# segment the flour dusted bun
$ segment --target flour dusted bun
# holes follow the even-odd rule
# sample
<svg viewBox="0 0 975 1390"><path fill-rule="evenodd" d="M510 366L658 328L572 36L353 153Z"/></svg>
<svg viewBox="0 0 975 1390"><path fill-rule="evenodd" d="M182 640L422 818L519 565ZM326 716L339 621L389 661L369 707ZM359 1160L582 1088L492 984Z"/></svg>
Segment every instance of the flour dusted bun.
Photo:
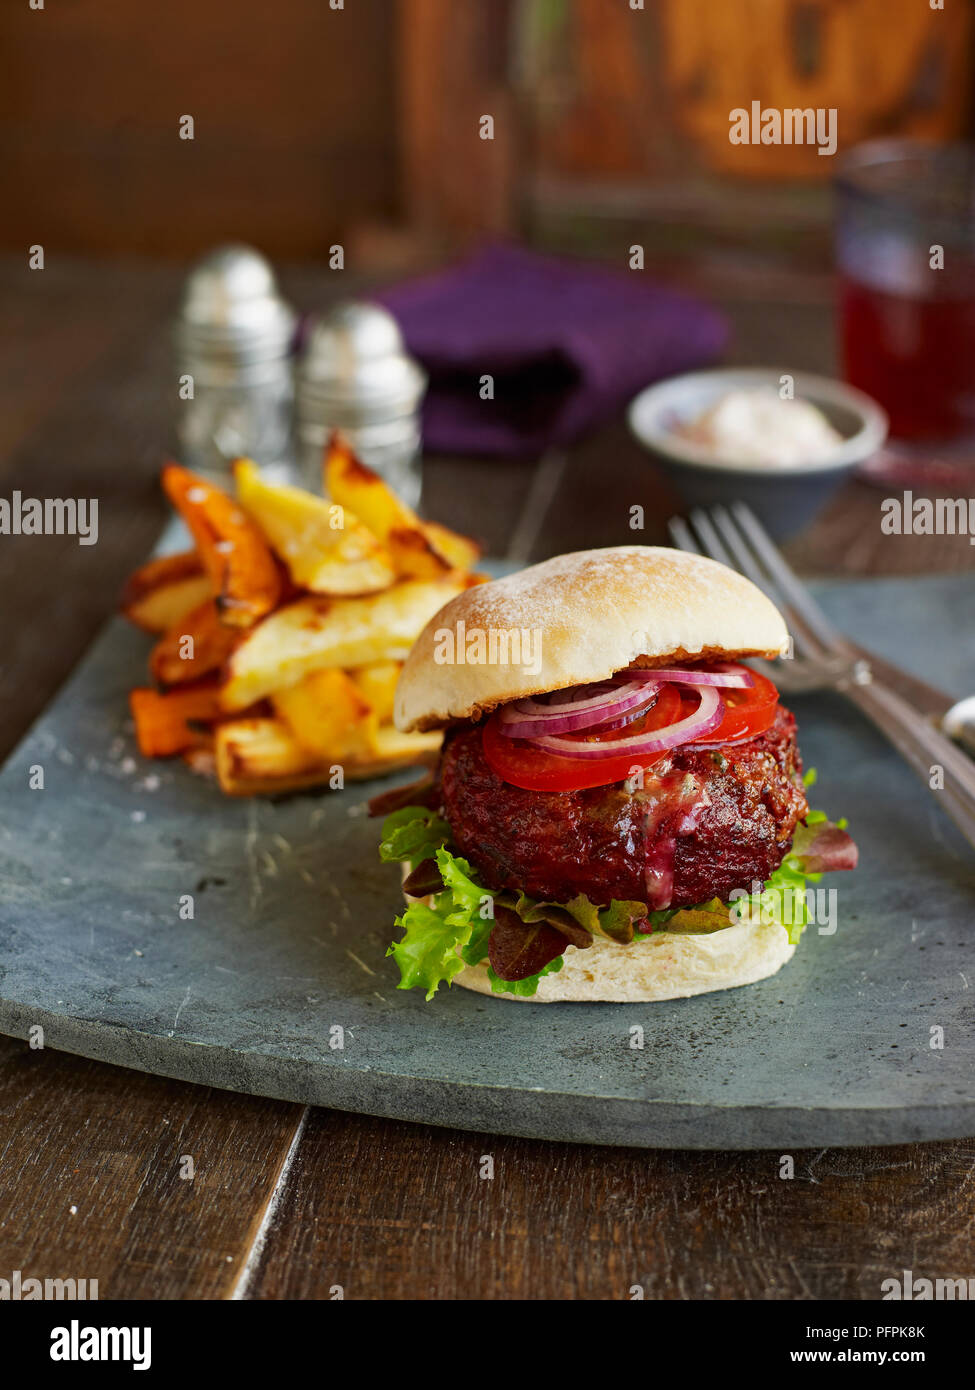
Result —
<svg viewBox="0 0 975 1390"><path fill-rule="evenodd" d="M523 996L493 992L485 963L463 969L453 979L452 984L501 999L532 1003L577 1002L657 1002L746 985L775 974L796 952L784 927L755 917L712 933L657 933L624 946L597 935L589 948L566 947L561 971L542 977L535 995ZM432 906L433 897L417 899L404 895L408 903L419 901ZM409 867L402 866L404 880Z"/></svg>
<svg viewBox="0 0 975 1390"><path fill-rule="evenodd" d="M393 719L402 732L442 727L456 719L472 718L510 700L601 680L628 666L663 666L678 662L778 656L787 649L788 635L784 620L769 599L744 576L708 558L662 547L624 546L565 554L507 577L470 588L448 602L427 624L406 661L397 689Z"/></svg>

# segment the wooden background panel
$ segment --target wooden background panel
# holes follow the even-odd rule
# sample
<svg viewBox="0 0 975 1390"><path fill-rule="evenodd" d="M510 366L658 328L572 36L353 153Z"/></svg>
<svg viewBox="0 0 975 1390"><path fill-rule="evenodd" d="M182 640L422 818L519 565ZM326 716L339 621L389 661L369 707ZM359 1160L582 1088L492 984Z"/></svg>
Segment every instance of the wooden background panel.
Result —
<svg viewBox="0 0 975 1390"><path fill-rule="evenodd" d="M396 65L400 94L398 127L404 204L411 231L421 239L462 239L511 233L515 224L515 189L519 166L527 156L510 79L512 28L516 0L475 0L461 5L452 0L397 0L399 40ZM481 139L479 123L485 114L494 118L493 138Z"/></svg>
<svg viewBox="0 0 975 1390"><path fill-rule="evenodd" d="M627 1299L636 1284L652 1299L831 1298L878 1299L881 1280L912 1268L917 1276L970 1269L975 1211L975 1142L794 1154L794 1178L779 1177L781 1155L609 1150L459 1133L315 1110L290 1173L288 1200L278 1206L246 1296L253 1298L328 1298L339 1285L347 1298ZM481 1177L485 1156L493 1159L493 1180Z"/></svg>
<svg viewBox="0 0 975 1390"><path fill-rule="evenodd" d="M949 138L964 132L971 114L971 67L972 7L965 2L936 10L912 0L734 0L699 0L691 7L678 0L663 0L660 9L666 68L677 130L689 138L706 167L716 171L760 179L803 178L825 181L832 177L831 161L807 145L732 145L728 140L730 110L757 101L771 108L837 108L839 149L874 136L891 134L927 138Z"/></svg>
<svg viewBox="0 0 975 1390"><path fill-rule="evenodd" d="M44 1049L31 1051L24 1042L0 1038L0 1272L6 1279L14 1269L39 1278L98 1279L100 1298L217 1298L227 1296L236 1285L304 1112L302 1107L170 1081ZM180 1177L185 1155L192 1156L195 1177Z"/></svg>
<svg viewBox="0 0 975 1390"><path fill-rule="evenodd" d="M318 257L360 217L389 217L396 207L394 95L394 7L390 0L350 0L343 10L332 10L326 0L291 0L284 6L248 0L222 5L170 0L164 5L137 5L125 0L75 0L32 12L25 2L0 9L0 164L6 196L0 244L16 248L36 242L79 251L176 257L196 253L221 240L250 240L275 256ZM184 113L195 117L195 140L180 140L177 122Z"/></svg>
<svg viewBox="0 0 975 1390"><path fill-rule="evenodd" d="M614 258L618 244L641 243L656 252L688 258L708 249L735 247L769 263L789 259L801 270L831 261L831 181L836 163L807 145L731 145L729 111L756 101L773 108L836 107L838 150L875 136L955 137L972 129L973 0L959 0L939 12L913 0L647 0L641 11L599 0L526 0L525 10L536 22L520 25L520 92L527 151L516 167L522 223L533 240L548 247Z"/></svg>
<svg viewBox="0 0 975 1390"><path fill-rule="evenodd" d="M912 0L673 0L649 0L639 9L592 0L526 0L527 21L522 24L524 59L532 81L524 87L525 102L533 116L535 173L607 180L673 177L682 182L711 170L744 178L828 180L834 170L809 146L734 146L729 141L729 112L757 100L771 108L837 107L840 148L883 133L944 139L964 131L971 116L972 6L967 0L938 11Z"/></svg>

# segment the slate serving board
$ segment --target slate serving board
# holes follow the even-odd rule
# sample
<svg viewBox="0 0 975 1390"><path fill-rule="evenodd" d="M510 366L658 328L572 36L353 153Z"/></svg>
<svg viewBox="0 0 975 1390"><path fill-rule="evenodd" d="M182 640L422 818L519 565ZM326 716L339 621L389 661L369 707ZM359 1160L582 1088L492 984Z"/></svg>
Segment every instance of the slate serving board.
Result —
<svg viewBox="0 0 975 1390"><path fill-rule="evenodd" d="M419 994L394 989L395 969L383 956L400 900L397 871L376 861L377 826L364 813L376 783L272 802L231 802L179 764L144 763L127 732L126 690L144 676L147 638L113 621L0 774L0 1030L23 1038L40 1023L48 1046L167 1076L286 1099L462 1128L584 1142L655 1147L738 1148L873 1144L975 1134L975 856L911 773L857 713L832 696L794 700L806 763L820 769L815 803L849 818L861 851L861 870L832 880L839 891L840 925L833 937L808 929L793 961L775 978L741 989L664 1004L531 1006L452 989L427 1006ZM975 690L975 580L970 576L833 584L820 591L827 610L857 639L958 695ZM184 893L194 895L195 917L181 921L177 904ZM29 789L29 768L44 767L44 790ZM633 1024L644 1029L643 1050L630 1047ZM931 1048L931 1028L944 1029L944 1049Z"/></svg>

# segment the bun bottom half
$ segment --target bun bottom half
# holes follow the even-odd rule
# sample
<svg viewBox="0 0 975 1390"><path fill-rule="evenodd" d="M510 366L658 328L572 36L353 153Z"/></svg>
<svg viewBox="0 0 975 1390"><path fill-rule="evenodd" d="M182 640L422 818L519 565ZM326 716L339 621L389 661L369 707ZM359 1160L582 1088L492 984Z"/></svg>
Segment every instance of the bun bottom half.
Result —
<svg viewBox="0 0 975 1390"><path fill-rule="evenodd" d="M535 995L525 996L493 992L485 963L466 967L455 976L451 983L500 1000L528 1003L587 1002L658 1002L747 985L776 974L793 956L796 947L789 942L787 930L780 923L764 922L757 916L712 933L658 933L629 945L621 945L602 937L595 937L591 946L582 950L568 945L561 971L542 977Z"/></svg>
<svg viewBox="0 0 975 1390"><path fill-rule="evenodd" d="M709 934L654 933L649 939L624 946L598 936L587 949L566 948L562 970L542 978L533 997L493 992L484 964L463 969L451 982L498 999L529 1003L583 1002L657 1002L751 984L776 973L795 953L785 928L778 924L750 920Z"/></svg>

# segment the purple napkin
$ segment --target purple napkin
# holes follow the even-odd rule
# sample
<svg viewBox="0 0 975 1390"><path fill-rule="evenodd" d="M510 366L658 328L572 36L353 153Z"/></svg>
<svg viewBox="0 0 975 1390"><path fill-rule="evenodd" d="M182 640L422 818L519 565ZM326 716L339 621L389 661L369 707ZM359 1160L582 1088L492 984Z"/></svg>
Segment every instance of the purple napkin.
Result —
<svg viewBox="0 0 975 1390"><path fill-rule="evenodd" d="M640 271L621 272L584 262L556 259L511 246L493 246L455 266L386 290L377 297L397 318L409 348L431 374L424 410L424 445L433 452L504 456L536 456L549 446L567 444L619 411L640 389L654 380L713 361L727 340L727 323L717 312L693 298L649 283ZM494 377L494 400L480 399L481 376Z"/></svg>

